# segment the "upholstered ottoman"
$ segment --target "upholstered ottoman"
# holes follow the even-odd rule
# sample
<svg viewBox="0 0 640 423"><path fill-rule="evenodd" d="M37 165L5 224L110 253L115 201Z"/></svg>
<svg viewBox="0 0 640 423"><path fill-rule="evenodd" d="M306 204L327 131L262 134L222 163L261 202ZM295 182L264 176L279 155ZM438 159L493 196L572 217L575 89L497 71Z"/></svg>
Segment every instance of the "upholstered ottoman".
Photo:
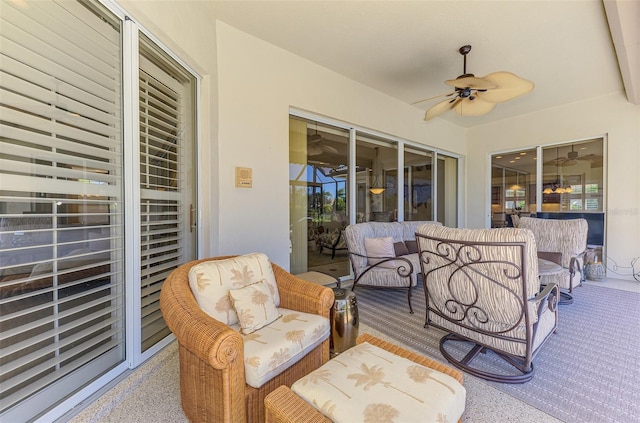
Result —
<svg viewBox="0 0 640 423"><path fill-rule="evenodd" d="M356 346L344 352L293 384L291 388L281 386L269 394L265 399L266 422L308 423L313 422L347 422L382 421L392 423L435 422L451 422L460 421L465 407L466 391L462 384L462 373L454 369L367 334L363 334L358 338Z"/></svg>

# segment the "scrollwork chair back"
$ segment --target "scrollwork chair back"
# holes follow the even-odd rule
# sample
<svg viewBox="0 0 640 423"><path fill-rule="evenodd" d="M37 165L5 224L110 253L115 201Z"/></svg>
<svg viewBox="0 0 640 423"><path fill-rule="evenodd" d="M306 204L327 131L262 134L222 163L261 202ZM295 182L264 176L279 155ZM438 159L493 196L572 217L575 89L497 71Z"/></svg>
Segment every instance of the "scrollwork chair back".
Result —
<svg viewBox="0 0 640 423"><path fill-rule="evenodd" d="M557 323L557 312L556 307L558 292L555 284L541 292L538 278L537 257L535 242L530 231L511 228L487 229L462 229L423 226L416 232L427 308L425 326L433 325L449 333L441 339L440 350L451 363L479 377L491 380L512 383L526 382L533 377L533 357L548 336L555 331ZM515 374L509 371L494 372L483 367L482 363L472 363L479 353L488 350L492 351L518 370ZM460 359L454 354L461 348L449 348L455 341L466 344L467 350Z"/></svg>

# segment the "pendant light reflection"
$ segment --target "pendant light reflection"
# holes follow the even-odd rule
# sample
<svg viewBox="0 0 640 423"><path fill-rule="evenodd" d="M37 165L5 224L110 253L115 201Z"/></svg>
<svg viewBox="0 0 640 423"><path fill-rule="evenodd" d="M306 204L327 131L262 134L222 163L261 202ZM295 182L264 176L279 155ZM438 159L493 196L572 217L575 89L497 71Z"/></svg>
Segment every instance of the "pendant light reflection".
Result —
<svg viewBox="0 0 640 423"><path fill-rule="evenodd" d="M552 183L547 185L547 187L541 192L544 194L559 194L572 193L573 191L571 185L564 186L560 183L559 166L559 147L556 150L556 180Z"/></svg>
<svg viewBox="0 0 640 423"><path fill-rule="evenodd" d="M373 182L369 189L370 193L375 195L379 195L382 194L385 190L385 186L380 183L380 178L378 174L376 174L374 178ZM375 163L379 165L378 162L378 149L376 146L375 151Z"/></svg>

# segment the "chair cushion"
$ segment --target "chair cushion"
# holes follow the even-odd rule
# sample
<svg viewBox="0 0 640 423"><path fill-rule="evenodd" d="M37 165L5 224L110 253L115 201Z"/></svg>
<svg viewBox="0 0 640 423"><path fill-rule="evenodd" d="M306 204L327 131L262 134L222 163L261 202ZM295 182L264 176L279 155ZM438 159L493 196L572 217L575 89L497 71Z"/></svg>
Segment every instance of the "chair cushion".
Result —
<svg viewBox="0 0 640 423"><path fill-rule="evenodd" d="M368 421L373 422L457 422L465 408L466 390L457 380L443 373L418 364L412 361L365 342L346 351L293 384L291 390L334 422Z"/></svg>
<svg viewBox="0 0 640 423"><path fill-rule="evenodd" d="M330 324L327 318L317 315L279 308L278 312L283 316L270 324L248 335L243 335L246 383L253 387L258 388L271 379L293 365L328 338L330 333ZM239 325L233 325L232 328L239 330Z"/></svg>
<svg viewBox="0 0 640 423"><path fill-rule="evenodd" d="M564 272L564 268L558 264L548 260L539 258L538 263L539 275L544 276L556 274Z"/></svg>
<svg viewBox="0 0 640 423"><path fill-rule="evenodd" d="M249 334L263 327L272 322L281 316L278 311L266 281L260 281L238 289L231 289L229 292L230 300L238 316L241 333L245 334Z"/></svg>
<svg viewBox="0 0 640 423"><path fill-rule="evenodd" d="M229 298L229 290L243 287L262 280L266 282L273 297L276 308L280 303L280 298L272 267L267 255L260 253L252 253L227 259L206 261L193 266L189 272L189 283L195 298L202 310L215 319L226 324L231 325L238 323L238 318Z"/></svg>
<svg viewBox="0 0 640 423"><path fill-rule="evenodd" d="M381 259L375 259L371 257L381 258L388 257L396 257L393 239L392 237L383 237L379 238L364 238L364 245L368 259L368 265L374 265L382 261ZM396 262L392 260L380 264L380 267L396 268Z"/></svg>
<svg viewBox="0 0 640 423"><path fill-rule="evenodd" d="M395 242L393 243L395 255L397 257L410 254L408 248L403 241L398 241L400 242Z"/></svg>
<svg viewBox="0 0 640 423"><path fill-rule="evenodd" d="M405 243L406 246L409 254L411 254L418 253L418 249L417 242L416 240L409 240L405 241Z"/></svg>

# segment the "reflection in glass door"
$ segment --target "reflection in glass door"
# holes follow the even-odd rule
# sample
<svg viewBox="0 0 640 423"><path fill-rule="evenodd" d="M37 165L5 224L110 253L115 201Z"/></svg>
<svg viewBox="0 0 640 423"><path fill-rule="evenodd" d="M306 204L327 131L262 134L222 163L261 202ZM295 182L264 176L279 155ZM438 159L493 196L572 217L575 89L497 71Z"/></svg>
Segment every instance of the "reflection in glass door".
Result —
<svg viewBox="0 0 640 423"><path fill-rule="evenodd" d="M537 164L536 149L525 150L494 155L491 159L492 167L491 173L492 177L491 188L491 227L497 227L514 226L514 220L521 216L529 216L536 211L536 168Z"/></svg>
<svg viewBox="0 0 640 423"><path fill-rule="evenodd" d="M296 117L290 117L290 212L291 272L295 274L310 271L318 271L338 277L349 275L349 262L343 230L349 222L347 202L348 156L348 147L349 134L346 130Z"/></svg>
<svg viewBox="0 0 640 423"><path fill-rule="evenodd" d="M397 158L397 145L376 137L357 135L356 140L356 161L358 170L356 182L359 188L356 206L358 211L357 222L376 221L388 222L397 220L398 189Z"/></svg>
<svg viewBox="0 0 640 423"><path fill-rule="evenodd" d="M437 220L450 227L458 227L458 158L437 153L437 167L434 161L435 152L392 139L383 135L350 128L339 123L333 124L317 122L312 117L290 115L290 161L289 166L290 186L290 270L294 274L317 270L337 277L347 277L350 273L350 264L343 230L348 224L375 221L379 222Z"/></svg>
<svg viewBox="0 0 640 423"><path fill-rule="evenodd" d="M404 221L426 221L433 220L433 203L432 199L433 191L433 178L432 153L428 151L423 151L412 148L405 148L404 155L405 174L404 179Z"/></svg>
<svg viewBox="0 0 640 423"><path fill-rule="evenodd" d="M437 213L436 220L440 222L445 226L452 227L457 227L458 223L458 158L437 154Z"/></svg>

